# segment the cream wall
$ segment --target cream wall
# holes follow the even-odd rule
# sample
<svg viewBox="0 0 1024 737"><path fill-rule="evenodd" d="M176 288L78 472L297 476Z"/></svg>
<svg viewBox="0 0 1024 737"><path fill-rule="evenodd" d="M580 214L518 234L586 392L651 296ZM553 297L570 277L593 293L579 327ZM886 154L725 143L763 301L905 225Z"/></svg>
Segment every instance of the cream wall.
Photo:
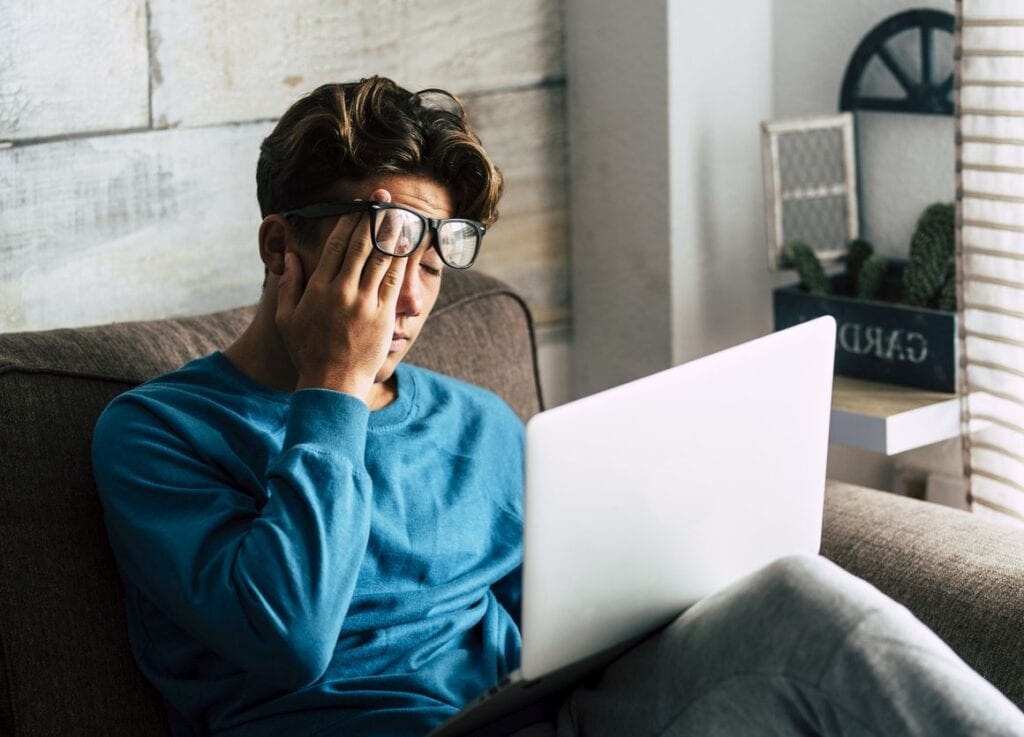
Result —
<svg viewBox="0 0 1024 737"><path fill-rule="evenodd" d="M860 39L876 24L896 12L921 5L904 0L773 0L729 0L689 2L662 0L625 7L611 0L566 0L574 341L571 390L578 397L772 331L771 289L796 280L792 272L768 272L758 124L763 120L837 111L842 74ZM875 114L861 121L865 232L888 254L905 254L916 217L928 202L953 199L953 119ZM894 460L833 446L829 473L835 477L885 487L892 483ZM924 464L957 467L955 447L917 453ZM952 1L930 4L952 11Z"/></svg>
<svg viewBox="0 0 1024 737"><path fill-rule="evenodd" d="M558 0L463 0L441 3L389 0L367 4L346 0L211 2L204 0L44 0L14 3L0 14L0 331L16 331L198 313L257 301L262 275L255 239L259 218L255 195L255 166L260 141L292 100L321 83L384 73L410 88L441 86L461 95L484 143L507 177L499 224L489 235L478 267L508 281L526 296L536 316L548 395L556 402L564 391L569 309L564 61L562 9Z"/></svg>
<svg viewBox="0 0 1024 737"><path fill-rule="evenodd" d="M758 133L760 121L772 117L772 4L751 0L676 2L669 0L626 5L610 0L566 0L571 199L571 257L575 340L572 367L572 393L583 396L770 331L770 291L783 278L767 273Z"/></svg>

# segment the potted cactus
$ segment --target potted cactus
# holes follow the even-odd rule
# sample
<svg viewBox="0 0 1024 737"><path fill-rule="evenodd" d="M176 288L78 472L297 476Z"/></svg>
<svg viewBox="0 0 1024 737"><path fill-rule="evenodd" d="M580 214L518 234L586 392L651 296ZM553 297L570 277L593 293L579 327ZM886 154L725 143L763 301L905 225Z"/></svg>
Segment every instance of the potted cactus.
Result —
<svg viewBox="0 0 1024 737"><path fill-rule="evenodd" d="M920 217L911 241L908 260L891 259L875 252L871 244L859 239L848 243L844 272L828 277L811 248L798 240L785 245L784 258L800 277L800 284L776 289L773 295L775 326L778 330L828 313L837 319L836 373L944 392L956 391L957 349L956 283L954 237L955 216L953 204L939 203L929 206Z"/></svg>

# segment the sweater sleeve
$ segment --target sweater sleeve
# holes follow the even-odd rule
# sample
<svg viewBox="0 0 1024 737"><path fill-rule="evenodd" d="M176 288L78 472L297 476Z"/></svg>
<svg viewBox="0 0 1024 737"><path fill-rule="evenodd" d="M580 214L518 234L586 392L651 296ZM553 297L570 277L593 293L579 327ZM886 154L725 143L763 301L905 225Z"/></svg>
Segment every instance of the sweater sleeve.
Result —
<svg viewBox="0 0 1024 737"><path fill-rule="evenodd" d="M363 463L369 409L353 396L311 388L292 394L282 450L269 464L267 503L260 509L251 495L233 486L227 474L195 449L213 429L198 424L194 433L155 415L143 402L122 397L102 414L93 438L94 471L103 504L108 536L123 575L159 608L193 636L243 669L264 675L283 688L293 689L316 680L327 669L351 600L369 536L372 488Z"/></svg>

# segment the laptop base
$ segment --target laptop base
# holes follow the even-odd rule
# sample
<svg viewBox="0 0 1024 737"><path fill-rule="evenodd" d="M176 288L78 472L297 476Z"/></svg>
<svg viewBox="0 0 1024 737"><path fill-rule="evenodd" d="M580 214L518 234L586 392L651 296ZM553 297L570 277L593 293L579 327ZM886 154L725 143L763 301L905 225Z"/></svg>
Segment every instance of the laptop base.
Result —
<svg viewBox="0 0 1024 737"><path fill-rule="evenodd" d="M587 676L598 672L650 634L645 635L607 649L588 658L534 680L525 680L517 670L502 684L491 687L459 712L429 733L427 737L486 737L490 735L502 735L551 718L567 691L579 684Z"/></svg>

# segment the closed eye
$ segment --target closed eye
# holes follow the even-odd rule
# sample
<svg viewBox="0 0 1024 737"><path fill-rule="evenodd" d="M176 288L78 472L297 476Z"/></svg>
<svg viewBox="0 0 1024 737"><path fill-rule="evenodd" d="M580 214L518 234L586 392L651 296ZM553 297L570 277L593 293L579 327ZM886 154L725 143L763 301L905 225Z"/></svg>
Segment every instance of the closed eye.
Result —
<svg viewBox="0 0 1024 737"><path fill-rule="evenodd" d="M441 268L434 267L427 264L421 262L420 266L429 274L435 277L439 277L441 274Z"/></svg>

